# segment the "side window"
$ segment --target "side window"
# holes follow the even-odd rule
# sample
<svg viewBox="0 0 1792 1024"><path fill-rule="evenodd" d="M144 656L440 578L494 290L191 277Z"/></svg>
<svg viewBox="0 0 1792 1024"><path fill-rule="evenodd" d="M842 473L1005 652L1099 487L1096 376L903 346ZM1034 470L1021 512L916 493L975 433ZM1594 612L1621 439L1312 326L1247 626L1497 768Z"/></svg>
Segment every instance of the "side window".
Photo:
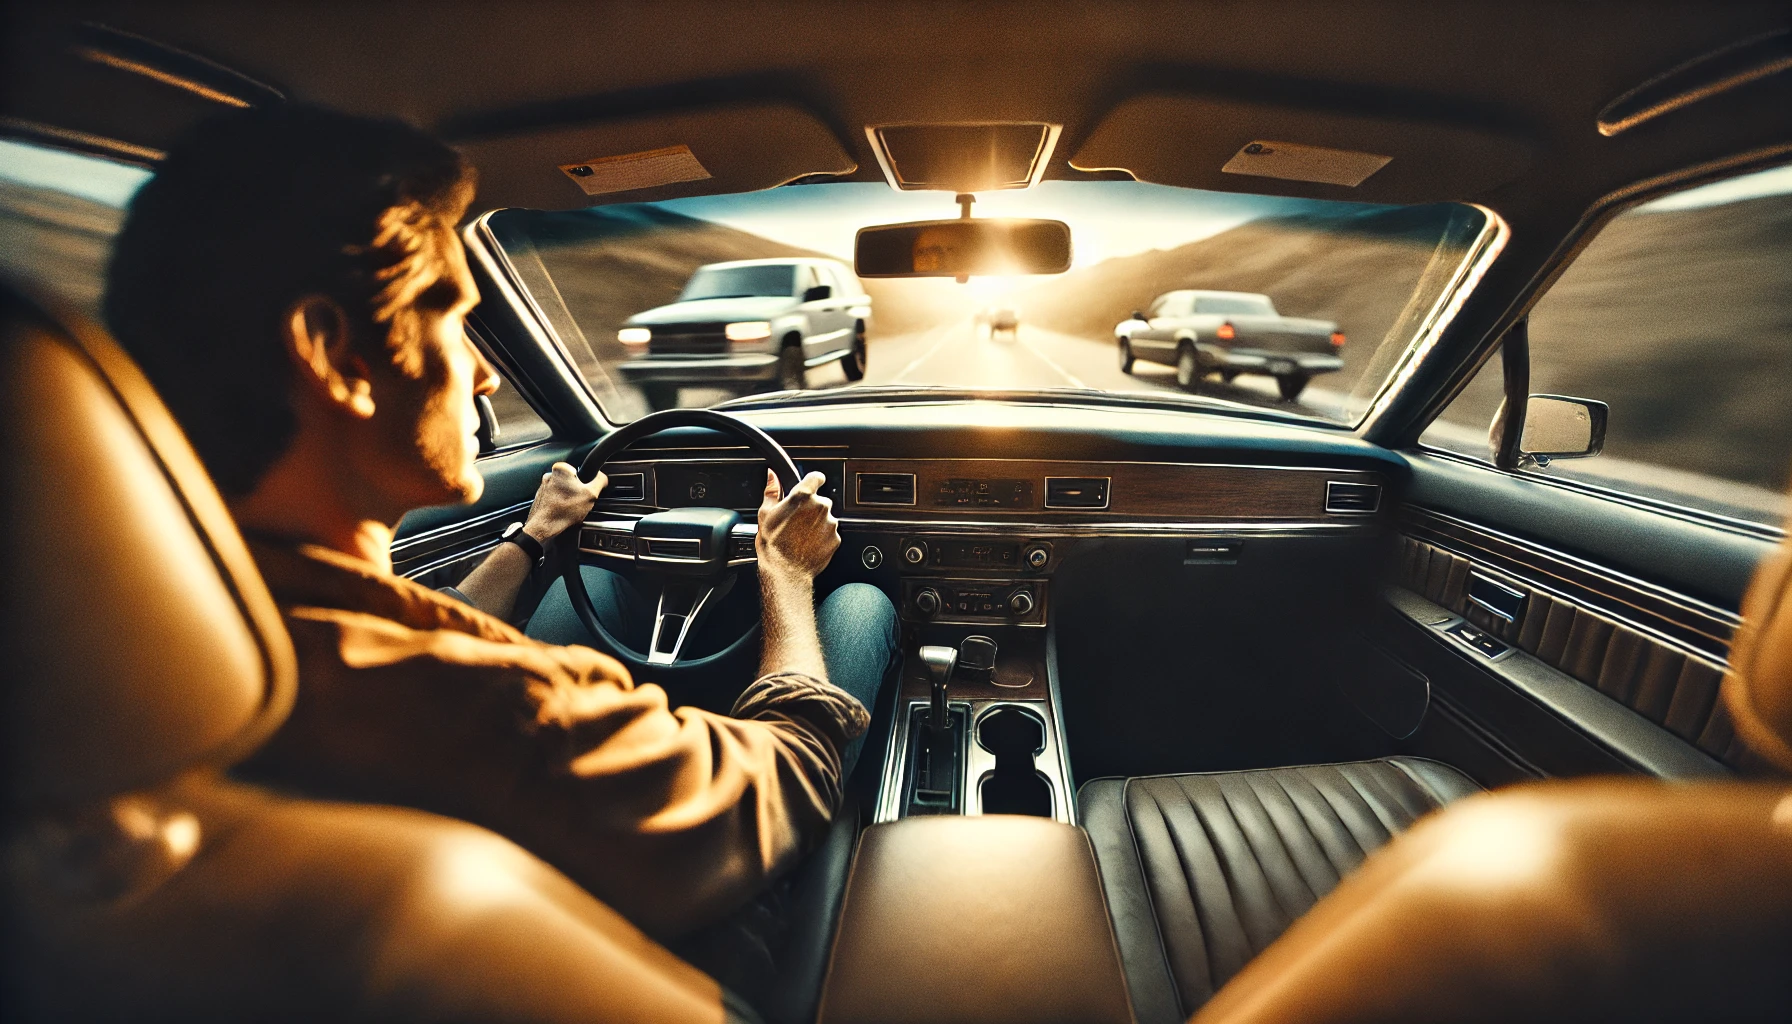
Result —
<svg viewBox="0 0 1792 1024"><path fill-rule="evenodd" d="M1529 319L1530 393L1593 399L1610 407L1603 450L1597 457L1527 461L1521 472L1563 479L1739 519L1778 526L1786 511L1784 492L1792 460L1792 292L1785 269L1792 264L1792 165L1739 176L1651 200L1613 218L1533 308ZM1500 402L1502 373L1496 353L1421 440L1426 443L1487 459L1487 427ZM1476 452L1472 433L1478 425L1481 444ZM1536 426L1535 402L1526 434Z"/></svg>
<svg viewBox="0 0 1792 1024"><path fill-rule="evenodd" d="M11 140L0 140L0 274L41 294L47 294L98 320L105 273L113 237L122 225L124 206L152 173L135 166Z"/></svg>
<svg viewBox="0 0 1792 1024"><path fill-rule="evenodd" d="M552 429L518 391L508 378L501 373L499 387L490 397L499 430L496 447L501 450L546 440L552 436Z"/></svg>

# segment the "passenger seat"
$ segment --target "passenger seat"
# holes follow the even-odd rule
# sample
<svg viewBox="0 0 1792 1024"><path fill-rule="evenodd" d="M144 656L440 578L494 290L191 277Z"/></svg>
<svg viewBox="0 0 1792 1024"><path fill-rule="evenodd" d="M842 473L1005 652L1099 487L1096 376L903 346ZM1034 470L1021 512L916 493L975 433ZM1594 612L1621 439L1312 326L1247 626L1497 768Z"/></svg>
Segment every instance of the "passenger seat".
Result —
<svg viewBox="0 0 1792 1024"><path fill-rule="evenodd" d="M1183 1022L1232 977L1373 852L1427 813L1481 789L1463 774L1441 763L1412 756L1358 762L1232 772L1091 780L1079 789L1080 818L1094 845L1138 1021L1143 1024Z"/></svg>

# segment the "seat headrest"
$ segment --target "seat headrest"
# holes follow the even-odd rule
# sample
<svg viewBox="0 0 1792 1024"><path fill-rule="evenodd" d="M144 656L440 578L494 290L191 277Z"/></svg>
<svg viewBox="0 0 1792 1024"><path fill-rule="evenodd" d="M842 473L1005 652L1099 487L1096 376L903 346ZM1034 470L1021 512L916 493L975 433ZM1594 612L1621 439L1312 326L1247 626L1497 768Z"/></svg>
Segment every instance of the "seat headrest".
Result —
<svg viewBox="0 0 1792 1024"><path fill-rule="evenodd" d="M4 380L4 500L5 597L0 627L7 667L8 803L15 812L67 806L157 784L195 766L230 763L254 748L286 717L297 671L290 639L220 496L178 427L135 365L97 326L58 311L60 324L17 295L0 288L0 380Z"/></svg>
<svg viewBox="0 0 1792 1024"><path fill-rule="evenodd" d="M1786 541L1758 568L1741 607L1743 621L1732 642L1729 668L1722 686L1722 696L1743 740L1757 753L1786 770L1792 771L1792 541Z"/></svg>

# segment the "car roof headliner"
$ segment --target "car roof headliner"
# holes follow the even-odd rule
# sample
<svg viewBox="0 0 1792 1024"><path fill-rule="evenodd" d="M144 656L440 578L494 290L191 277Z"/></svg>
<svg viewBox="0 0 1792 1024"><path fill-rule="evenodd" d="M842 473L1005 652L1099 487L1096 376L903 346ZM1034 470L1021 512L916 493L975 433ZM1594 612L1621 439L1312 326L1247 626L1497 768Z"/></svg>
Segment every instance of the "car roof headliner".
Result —
<svg viewBox="0 0 1792 1024"><path fill-rule="evenodd" d="M1508 204L1512 196L1554 191L1578 206L1637 179L1787 139L1792 120L1788 73L1612 140L1593 127L1601 107L1651 76L1738 40L1792 27L1792 9L1782 2L1714 3L1704 0L1611 3L1493 2L1040 2L710 2L304 3L164 2L151 5L77 2L13 7L6 114L15 121L65 123L96 107L127 108L133 117L109 134L149 148L163 148L206 106L121 98L118 78L45 89L42 69L73 27L87 21L133 32L220 63L301 99L357 112L401 115L463 145L488 137L626 117L653 117L744 100L786 104L814 117L858 168L844 180L882 180L862 127L877 123L1031 119L1065 125L1047 177L1090 177L1066 163L1106 115L1131 97L1164 93L1272 107L1293 130L1340 115L1369 115L1391 123L1481 133L1518 146L1522 171L1494 183L1446 160L1426 170L1422 196ZM1181 185L1346 199L1347 189L1228 175L1204 167ZM663 194L714 192L721 180Z"/></svg>

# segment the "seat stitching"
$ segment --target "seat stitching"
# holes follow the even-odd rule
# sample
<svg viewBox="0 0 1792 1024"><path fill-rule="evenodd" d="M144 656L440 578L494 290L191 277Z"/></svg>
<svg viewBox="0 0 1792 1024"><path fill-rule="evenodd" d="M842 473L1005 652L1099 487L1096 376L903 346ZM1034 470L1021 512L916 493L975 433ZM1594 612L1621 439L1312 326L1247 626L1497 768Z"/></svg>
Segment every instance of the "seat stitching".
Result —
<svg viewBox="0 0 1792 1024"><path fill-rule="evenodd" d="M1334 874L1341 880L1349 869L1333 860L1326 844L1318 840L1320 830L1310 818L1306 809L1289 788L1284 777L1285 773L1272 773L1271 777L1289 800L1290 804L1314 837L1315 845L1330 864ZM1309 889L1313 891L1315 902L1324 895L1314 887L1311 880L1306 879ZM1349 831L1339 820L1336 831L1349 835ZM1326 887L1326 892L1329 893L1335 885Z"/></svg>
<svg viewBox="0 0 1792 1024"><path fill-rule="evenodd" d="M1222 855L1215 831L1200 802L1179 784L1211 851L1225 887L1225 896L1237 919L1239 904L1236 881L1228 859ZM1216 993L1225 982L1220 977L1219 965L1215 961L1214 928L1205 911L1197 881L1189 876L1188 861L1183 855L1183 844L1175 840L1175 832L1172 828L1171 834L1184 868L1197 919L1201 921L1204 931L1204 953L1208 962L1210 984ZM1242 918L1238 919L1240 931L1247 946L1252 945L1248 932L1244 932Z"/></svg>
<svg viewBox="0 0 1792 1024"><path fill-rule="evenodd" d="M1339 807L1338 802L1330 788L1320 786L1310 778L1308 782L1313 782L1314 788L1321 798L1333 811L1337 815L1345 833L1350 836L1351 840L1358 848L1365 859L1373 852L1370 848L1364 846L1362 841L1356 836L1355 831L1350 828L1346 822L1344 809ZM1334 771L1336 776L1348 783L1350 779L1341 771ZM1326 767L1335 769L1337 765L1315 766L1313 767ZM1377 843L1375 848L1379 848L1382 843ZM1384 831L1387 831L1384 824Z"/></svg>
<svg viewBox="0 0 1792 1024"><path fill-rule="evenodd" d="M1366 780L1360 782L1354 774L1340 771L1339 775L1347 781L1360 800L1387 832L1390 840L1405 830L1410 821L1403 824L1395 824L1383 813L1383 806L1390 803L1398 806L1398 801L1389 799L1385 793L1372 791ZM1377 796L1381 799L1371 799Z"/></svg>
<svg viewBox="0 0 1792 1024"><path fill-rule="evenodd" d="M1168 950L1156 901L1145 870L1145 859L1139 847L1136 831L1133 824L1129 792L1133 779L1129 778L1124 781L1121 794L1121 806L1122 816L1126 823L1135 861L1139 869L1141 885L1157 940L1157 950L1179 1012L1186 1017L1192 1013L1187 1007L1169 959ZM1154 795L1150 796L1155 807L1157 802Z"/></svg>
<svg viewBox="0 0 1792 1024"><path fill-rule="evenodd" d="M1389 759L1388 763L1406 775L1430 798L1433 805L1432 811L1445 806L1446 802L1441 795L1437 792L1420 776L1399 760Z"/></svg>
<svg viewBox="0 0 1792 1024"><path fill-rule="evenodd" d="M1241 780L1267 821L1275 843L1294 871L1295 876L1307 890L1310 899L1308 906L1317 899L1310 884L1300 871L1298 861L1290 847L1286 837L1266 803L1249 780ZM1277 886L1270 881L1263 852L1258 851L1248 832L1243 832L1246 844L1250 846L1264 875L1266 885L1277 903L1290 922L1304 913L1304 909L1291 908L1283 900ZM1232 813L1236 819L1238 815L1235 809ZM1231 799L1228 795L1227 802L1231 805Z"/></svg>

